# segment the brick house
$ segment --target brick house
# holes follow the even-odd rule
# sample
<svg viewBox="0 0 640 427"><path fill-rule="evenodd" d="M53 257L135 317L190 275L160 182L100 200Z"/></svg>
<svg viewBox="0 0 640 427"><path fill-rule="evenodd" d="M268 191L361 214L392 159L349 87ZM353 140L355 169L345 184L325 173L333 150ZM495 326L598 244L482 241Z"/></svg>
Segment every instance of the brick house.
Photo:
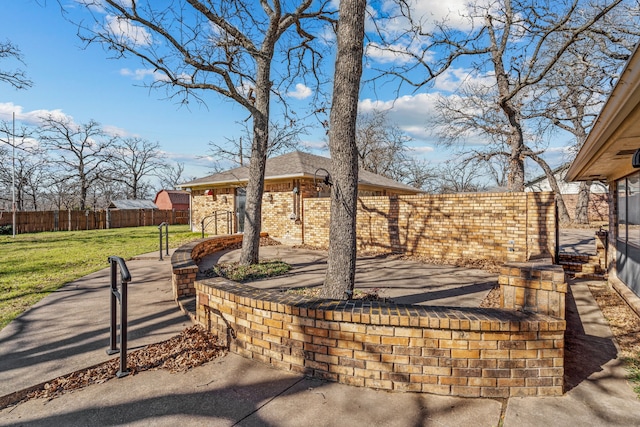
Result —
<svg viewBox="0 0 640 427"><path fill-rule="evenodd" d="M267 160L262 210L262 231L269 233L272 237L293 242L303 242L303 200L309 198L328 197L330 188L324 183L331 170L331 159L322 156L296 151ZM191 190L191 222L193 231L204 231L210 234L228 234L242 231L243 227L246 185L248 181L248 167L244 166L204 177L179 185L179 188ZM373 196L416 195L422 191L412 187L360 169L358 187L360 197Z"/></svg>
<svg viewBox="0 0 640 427"><path fill-rule="evenodd" d="M640 171L640 83L640 49L636 48L597 119L577 156L567 173L567 180L582 181L605 180L609 187L610 204L609 209L608 250L609 283L640 313Z"/></svg>
<svg viewBox="0 0 640 427"><path fill-rule="evenodd" d="M163 189L158 192L155 197L154 202L159 209L170 210L189 210L190 204L190 194L188 191L180 190L167 190Z"/></svg>

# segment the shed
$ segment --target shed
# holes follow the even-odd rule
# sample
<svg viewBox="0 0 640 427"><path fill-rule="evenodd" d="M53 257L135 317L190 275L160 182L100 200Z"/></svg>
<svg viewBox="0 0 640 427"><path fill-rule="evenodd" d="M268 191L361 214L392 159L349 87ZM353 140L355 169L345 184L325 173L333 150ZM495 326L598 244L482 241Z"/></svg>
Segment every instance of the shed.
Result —
<svg viewBox="0 0 640 427"><path fill-rule="evenodd" d="M180 190L169 190L163 189L158 192L155 197L154 202L159 209L168 210L189 210L190 206L190 194L188 191Z"/></svg>

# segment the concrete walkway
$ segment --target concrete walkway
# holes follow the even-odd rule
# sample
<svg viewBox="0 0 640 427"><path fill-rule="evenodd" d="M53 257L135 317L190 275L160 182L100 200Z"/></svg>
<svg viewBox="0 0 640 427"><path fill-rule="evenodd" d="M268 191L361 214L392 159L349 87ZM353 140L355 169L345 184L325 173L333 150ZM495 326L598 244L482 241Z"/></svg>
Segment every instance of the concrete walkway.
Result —
<svg viewBox="0 0 640 427"><path fill-rule="evenodd" d="M108 425L257 426L346 425L357 426L497 426L504 415L504 426L564 425L617 426L640 425L640 402L633 393L615 356L616 352L609 329L584 282L571 285L576 305L568 304L573 333L568 343L567 353L585 355L574 368L566 368L571 389L564 396L552 398L511 398L506 401L444 397L425 394L395 393L359 388L307 378L273 369L268 366L230 354L183 374L171 374L165 371L148 371L79 390L49 401L38 398L0 411L0 425L67 426ZM107 360L109 303L108 290L108 268L67 285L43 300L0 332L0 396L38 384L64 374ZM131 348L166 339L190 325L188 319L179 312L171 298L170 265L168 260L159 262L156 254L126 262L131 272L129 316ZM395 273L402 270L403 261L397 261ZM304 277L294 276L296 283Z"/></svg>

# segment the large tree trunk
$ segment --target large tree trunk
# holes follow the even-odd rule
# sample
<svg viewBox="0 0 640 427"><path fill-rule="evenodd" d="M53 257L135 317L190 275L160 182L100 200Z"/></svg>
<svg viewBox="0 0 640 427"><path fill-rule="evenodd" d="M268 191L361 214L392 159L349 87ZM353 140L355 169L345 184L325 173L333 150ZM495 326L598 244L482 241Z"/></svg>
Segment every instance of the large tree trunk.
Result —
<svg viewBox="0 0 640 427"><path fill-rule="evenodd" d="M333 184L331 188L331 204L328 263L326 276L321 294L323 298L340 299L350 298L353 292L355 279L357 190L358 172L358 155L356 141L356 123L359 91L362 68L364 29L365 0L342 0L339 7L339 20L337 34L337 52L334 75L333 98L330 118L329 144L332 163L331 177Z"/></svg>
<svg viewBox="0 0 640 427"><path fill-rule="evenodd" d="M509 144L511 149L509 160L508 181L508 189L513 192L524 192L525 171L523 151L524 144L523 143L523 137L520 130L515 130L516 134L510 138Z"/></svg>
<svg viewBox="0 0 640 427"><path fill-rule="evenodd" d="M257 264L259 260L259 254L261 223L262 199L264 188L264 181L267 153L269 128L270 76L269 59L258 62L257 80L255 87L256 92L255 109L252 113L253 125L253 137L249 167L249 178L246 193L246 199L243 242L240 258L241 265Z"/></svg>
<svg viewBox="0 0 640 427"><path fill-rule="evenodd" d="M580 183L577 201L575 211L575 223L580 224L589 224L589 205L591 181L584 181Z"/></svg>
<svg viewBox="0 0 640 427"><path fill-rule="evenodd" d="M528 156L538 164L543 170L549 182L551 189L555 192L556 196L556 201L558 208L559 223L563 224L568 224L572 221L569 215L562 194L556 179L551 169L544 159L533 153L529 151Z"/></svg>

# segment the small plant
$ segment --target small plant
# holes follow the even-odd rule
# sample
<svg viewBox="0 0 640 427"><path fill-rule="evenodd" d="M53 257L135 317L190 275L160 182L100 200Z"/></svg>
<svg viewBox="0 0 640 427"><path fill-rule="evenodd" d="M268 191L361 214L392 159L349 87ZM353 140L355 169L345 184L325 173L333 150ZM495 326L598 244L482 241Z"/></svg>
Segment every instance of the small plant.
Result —
<svg viewBox="0 0 640 427"><path fill-rule="evenodd" d="M207 273L212 276L218 276L242 283L282 275L288 272L292 267L288 264L279 260L265 260L256 264L248 265L241 265L237 262L231 263L223 263L215 265L212 270Z"/></svg>

